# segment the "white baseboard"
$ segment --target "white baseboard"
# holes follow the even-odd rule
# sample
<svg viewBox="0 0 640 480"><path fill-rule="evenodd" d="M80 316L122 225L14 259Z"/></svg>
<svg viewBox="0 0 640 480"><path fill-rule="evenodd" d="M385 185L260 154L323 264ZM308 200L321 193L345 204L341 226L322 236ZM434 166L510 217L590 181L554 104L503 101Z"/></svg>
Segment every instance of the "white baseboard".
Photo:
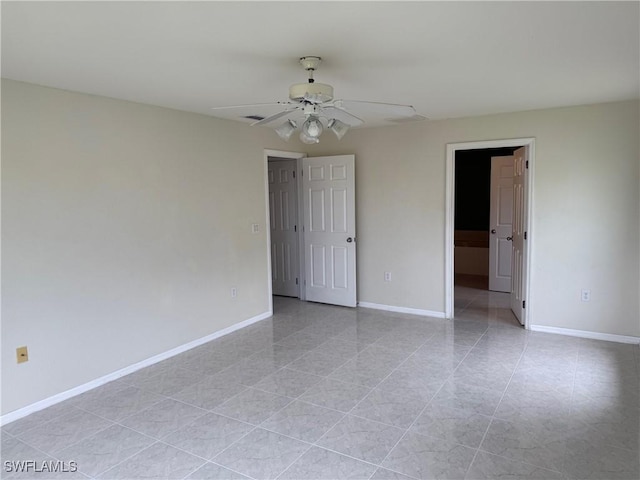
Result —
<svg viewBox="0 0 640 480"><path fill-rule="evenodd" d="M272 311L268 311L261 314L235 324L206 336L197 339L139 362L98 378L91 381L6 414L0 417L0 425L5 425L35 412L51 406L139 370L194 348L243 328L272 316Z"/></svg>
<svg viewBox="0 0 640 480"><path fill-rule="evenodd" d="M632 344L640 344L640 337L619 335L571 329L538 325L531 325L530 330L539 332L550 333L584 338L608 341L612 342Z"/></svg>
<svg viewBox="0 0 640 480"><path fill-rule="evenodd" d="M365 308L369 308L374 309L394 312L439 318L445 319L445 313L443 312L434 311L395 306L386 305L367 302L358 302L358 306Z"/></svg>

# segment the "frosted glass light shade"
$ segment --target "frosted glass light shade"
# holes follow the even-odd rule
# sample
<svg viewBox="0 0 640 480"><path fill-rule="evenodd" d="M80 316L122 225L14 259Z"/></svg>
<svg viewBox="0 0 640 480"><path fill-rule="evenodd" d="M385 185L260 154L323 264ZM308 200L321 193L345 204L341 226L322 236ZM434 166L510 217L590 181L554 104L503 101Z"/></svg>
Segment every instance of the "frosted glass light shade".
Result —
<svg viewBox="0 0 640 480"><path fill-rule="evenodd" d="M305 133L303 130L300 134L300 139L303 143L308 144L314 144L319 143L319 138L310 136Z"/></svg>
<svg viewBox="0 0 640 480"><path fill-rule="evenodd" d="M335 119L331 119L328 124L328 128L334 133L339 141L346 134L350 127L349 125L339 120Z"/></svg>
<svg viewBox="0 0 640 480"><path fill-rule="evenodd" d="M323 127L321 122L320 122L319 118L313 116L309 116L302 126L302 131L306 136L311 137L315 137L316 139L321 135L323 131Z"/></svg>
<svg viewBox="0 0 640 480"><path fill-rule="evenodd" d="M279 137L285 141L288 141L295 130L296 130L297 126L293 120L289 119L279 126L275 130Z"/></svg>

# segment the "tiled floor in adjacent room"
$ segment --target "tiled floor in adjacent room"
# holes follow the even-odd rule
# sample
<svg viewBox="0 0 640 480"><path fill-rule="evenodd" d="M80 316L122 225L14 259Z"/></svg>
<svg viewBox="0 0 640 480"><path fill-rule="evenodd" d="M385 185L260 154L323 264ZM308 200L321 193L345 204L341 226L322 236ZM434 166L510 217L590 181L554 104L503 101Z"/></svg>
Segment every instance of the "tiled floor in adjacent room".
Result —
<svg viewBox="0 0 640 480"><path fill-rule="evenodd" d="M2 461L47 459L78 462L78 473L53 475L58 478L132 479L136 478L243 479L490 479L494 478L581 479L639 479L639 347L635 346L524 331L508 309L509 295L456 287L456 321L449 321L363 309L349 309L276 298L273 317L10 424L2 427ZM32 474L33 478L44 479L52 475ZM14 478L4 471L2 478Z"/></svg>

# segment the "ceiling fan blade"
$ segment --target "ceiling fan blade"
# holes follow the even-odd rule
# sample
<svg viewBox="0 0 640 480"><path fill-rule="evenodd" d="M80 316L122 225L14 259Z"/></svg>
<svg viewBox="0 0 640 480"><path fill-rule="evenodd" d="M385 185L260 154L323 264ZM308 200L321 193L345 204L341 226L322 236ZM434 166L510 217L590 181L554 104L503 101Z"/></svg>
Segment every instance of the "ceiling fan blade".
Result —
<svg viewBox="0 0 640 480"><path fill-rule="evenodd" d="M285 116L290 114L296 110L300 108L300 106L296 106L295 108L291 108L270 116L258 121L251 124L251 126L258 126L266 124Z"/></svg>
<svg viewBox="0 0 640 480"><path fill-rule="evenodd" d="M387 103L352 100L335 100L333 103L336 107L349 110L354 110L360 112L367 112L385 115L388 117L414 117L417 113L414 107L410 105L395 104Z"/></svg>
<svg viewBox="0 0 640 480"><path fill-rule="evenodd" d="M348 111L345 109L331 104L326 105L322 105L320 108L325 111L325 115L329 118L334 118L343 122L351 126L358 126L364 123L364 120Z"/></svg>
<svg viewBox="0 0 640 480"><path fill-rule="evenodd" d="M231 106L211 107L211 110L240 109L243 108L255 108L266 107L281 106L296 105L289 102L283 102L277 101L279 102L265 103L251 104L235 105Z"/></svg>

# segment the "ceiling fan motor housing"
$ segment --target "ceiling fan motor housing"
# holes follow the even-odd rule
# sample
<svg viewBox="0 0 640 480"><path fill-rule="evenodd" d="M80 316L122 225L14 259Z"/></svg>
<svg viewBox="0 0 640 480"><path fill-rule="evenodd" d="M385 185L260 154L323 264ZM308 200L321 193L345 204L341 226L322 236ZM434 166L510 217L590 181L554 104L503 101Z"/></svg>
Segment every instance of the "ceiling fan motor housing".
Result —
<svg viewBox="0 0 640 480"><path fill-rule="evenodd" d="M333 88L331 85L319 83L299 83L291 86L289 90L289 98L293 101L300 102L305 100L314 103L321 103L331 101L333 98Z"/></svg>

